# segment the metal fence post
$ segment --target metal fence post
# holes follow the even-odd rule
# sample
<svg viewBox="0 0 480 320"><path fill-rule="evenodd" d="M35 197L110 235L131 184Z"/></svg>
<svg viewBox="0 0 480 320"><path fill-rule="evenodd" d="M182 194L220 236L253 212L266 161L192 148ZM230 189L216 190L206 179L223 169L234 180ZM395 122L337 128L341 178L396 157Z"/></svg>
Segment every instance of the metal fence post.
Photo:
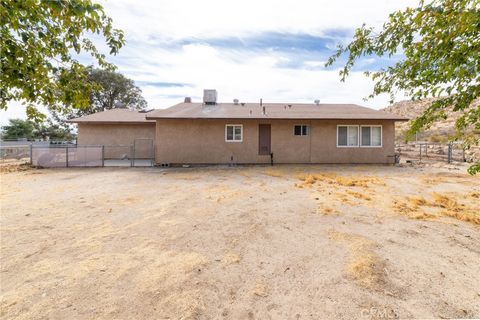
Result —
<svg viewBox="0 0 480 320"><path fill-rule="evenodd" d="M69 159L68 155L69 157L68 152L68 144L66 147L66 166L68 169L69 165Z"/></svg>
<svg viewBox="0 0 480 320"><path fill-rule="evenodd" d="M134 167L134 155L135 149L134 151L134 146L130 146L131 156L131 167Z"/></svg>
<svg viewBox="0 0 480 320"><path fill-rule="evenodd" d="M30 147L30 165L33 165L33 145L31 142Z"/></svg>
<svg viewBox="0 0 480 320"><path fill-rule="evenodd" d="M152 167L156 165L155 159L156 155L156 146L153 140L152 141L152 147L151 151L152 149L151 160L151 165Z"/></svg>
<svg viewBox="0 0 480 320"><path fill-rule="evenodd" d="M451 163L452 159L452 143L449 143L448 146L448 163Z"/></svg>
<svg viewBox="0 0 480 320"><path fill-rule="evenodd" d="M105 157L105 147L106 146L102 145L102 167L106 166L105 165L104 161Z"/></svg>

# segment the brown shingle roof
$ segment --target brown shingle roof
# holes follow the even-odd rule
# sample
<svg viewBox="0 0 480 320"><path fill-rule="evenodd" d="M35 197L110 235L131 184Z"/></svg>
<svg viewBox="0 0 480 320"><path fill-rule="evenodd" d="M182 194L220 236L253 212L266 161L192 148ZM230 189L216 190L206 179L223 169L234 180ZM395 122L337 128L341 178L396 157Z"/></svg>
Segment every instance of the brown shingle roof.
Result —
<svg viewBox="0 0 480 320"><path fill-rule="evenodd" d="M204 118L209 119L336 119L362 119L407 121L408 119L400 116L352 104L303 104L265 103L261 107L259 103L248 103L236 105L232 103L220 103L216 105L204 105L201 103L181 103L166 109L157 109L147 114L147 119L196 119ZM265 114L263 114L263 107L265 107Z"/></svg>
<svg viewBox="0 0 480 320"><path fill-rule="evenodd" d="M111 109L105 111L92 114L69 120L66 122L75 123L138 123L156 123L152 120L147 120L145 117L148 113L136 111L132 111L128 109Z"/></svg>

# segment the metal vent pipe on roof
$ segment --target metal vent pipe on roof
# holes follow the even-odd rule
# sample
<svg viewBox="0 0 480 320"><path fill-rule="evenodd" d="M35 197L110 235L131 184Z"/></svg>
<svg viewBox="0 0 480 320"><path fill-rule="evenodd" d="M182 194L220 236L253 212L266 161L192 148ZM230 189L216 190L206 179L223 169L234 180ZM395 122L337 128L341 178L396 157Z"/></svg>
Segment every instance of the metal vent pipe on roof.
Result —
<svg viewBox="0 0 480 320"><path fill-rule="evenodd" d="M191 103L192 101L191 97L185 97L184 99L184 103Z"/></svg>

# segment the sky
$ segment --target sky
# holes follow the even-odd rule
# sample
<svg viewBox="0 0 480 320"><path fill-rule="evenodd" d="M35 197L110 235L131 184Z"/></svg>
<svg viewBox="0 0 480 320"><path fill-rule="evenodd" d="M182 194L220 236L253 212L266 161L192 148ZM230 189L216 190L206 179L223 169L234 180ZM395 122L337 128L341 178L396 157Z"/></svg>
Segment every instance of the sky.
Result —
<svg viewBox="0 0 480 320"><path fill-rule="evenodd" d="M203 89L217 89L219 102L230 102L234 99L247 102L255 102L262 98L264 102L312 102L317 99L322 103L354 103L377 109L388 106L388 97L384 95L366 101L362 100L372 92L373 82L362 73L366 70L377 70L401 59L400 55L390 58L366 57L359 61L345 83L341 82L338 73L342 65L340 61L330 68L324 68L325 61L334 53L338 43L348 43L355 29L365 23L369 26L380 28L391 12L419 4L417 0L328 0L252 0L230 1L205 0L201 1L172 0L97 0L113 20L114 26L125 31L126 44L117 56L109 56L108 60L116 65L121 73L134 80L141 89L148 103L148 108L166 108L183 101L186 96L201 102ZM7 111L1 111L0 123L4 125L9 117L25 118L25 110L19 102L12 102ZM92 38L100 51L108 52L102 38L96 36ZM88 55L82 55L77 59L85 64L93 63ZM406 97L396 97L400 101Z"/></svg>

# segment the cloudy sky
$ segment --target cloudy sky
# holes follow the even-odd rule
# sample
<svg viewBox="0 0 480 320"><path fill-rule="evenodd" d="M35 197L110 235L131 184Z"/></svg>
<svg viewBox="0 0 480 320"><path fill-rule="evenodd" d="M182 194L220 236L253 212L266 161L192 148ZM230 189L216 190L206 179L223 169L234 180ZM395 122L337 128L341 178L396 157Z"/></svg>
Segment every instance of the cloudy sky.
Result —
<svg viewBox="0 0 480 320"><path fill-rule="evenodd" d="M372 82L363 75L363 71L379 69L402 57L395 57L391 60L369 57L362 59L344 84L339 81L338 71L341 63L327 69L323 65L338 43L346 43L352 36L354 29L364 24L380 28L391 12L418 4L416 0L339 0L335 1L305 0L252 0L230 1L205 0L201 1L172 0L101 0L106 12L113 18L115 27L124 30L127 42L118 55L108 59L118 66L118 71L133 79L142 90L150 108L165 108L182 101L185 96L190 96L194 100L201 100L203 88L214 88L218 90L220 101L231 101L235 98L245 101L257 101L261 98L266 102L311 102L317 98L324 103L355 103L379 109L388 105L386 96L366 101L362 100L371 92ZM2 124L10 117L24 117L24 110L16 103L11 105L7 112L2 111ZM106 49L99 37L95 41L101 50ZM81 61L87 64L91 63L87 56L82 56Z"/></svg>

